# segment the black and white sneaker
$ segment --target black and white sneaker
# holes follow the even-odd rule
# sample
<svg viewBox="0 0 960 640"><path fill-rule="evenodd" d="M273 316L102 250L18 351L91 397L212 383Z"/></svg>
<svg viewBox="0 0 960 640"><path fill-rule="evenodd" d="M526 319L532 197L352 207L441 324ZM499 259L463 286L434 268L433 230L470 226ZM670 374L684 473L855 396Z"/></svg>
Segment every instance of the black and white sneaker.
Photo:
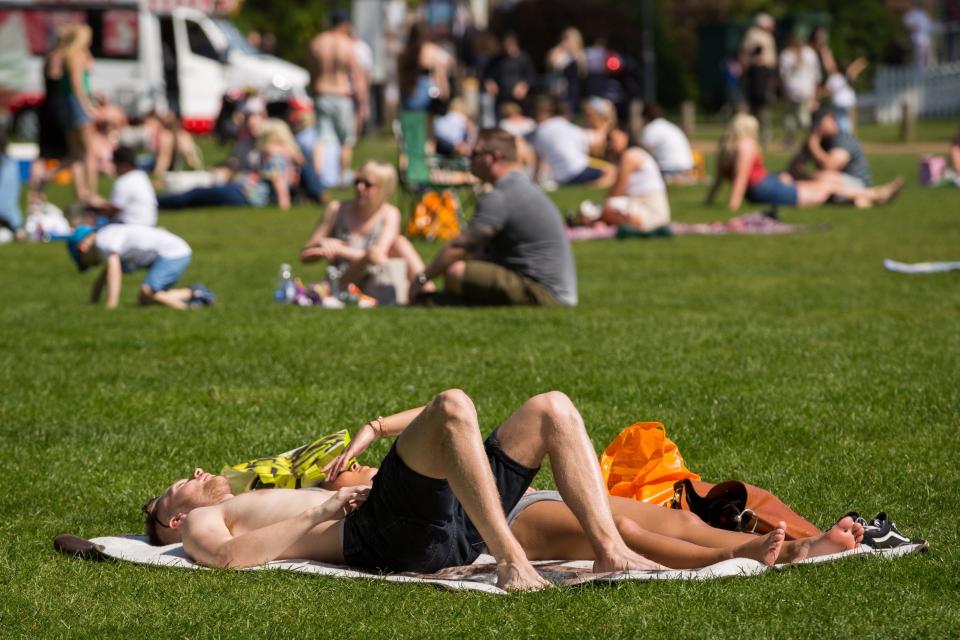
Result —
<svg viewBox="0 0 960 640"><path fill-rule="evenodd" d="M879 512L871 522L866 522L859 518L854 519L859 520L864 527L863 543L874 549L880 550L893 549L910 545L920 545L926 548L926 542L921 539L911 539L903 535L896 527L895 523L889 518L885 512Z"/></svg>

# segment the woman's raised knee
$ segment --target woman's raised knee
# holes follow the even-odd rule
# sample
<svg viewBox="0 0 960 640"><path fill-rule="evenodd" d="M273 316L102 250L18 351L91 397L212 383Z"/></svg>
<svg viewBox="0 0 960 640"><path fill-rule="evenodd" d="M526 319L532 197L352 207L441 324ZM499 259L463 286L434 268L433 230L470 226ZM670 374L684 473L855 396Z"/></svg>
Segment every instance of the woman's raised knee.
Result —
<svg viewBox="0 0 960 640"><path fill-rule="evenodd" d="M386 262L388 258L387 253L381 249L372 247L366 252L366 258L369 263L378 265Z"/></svg>

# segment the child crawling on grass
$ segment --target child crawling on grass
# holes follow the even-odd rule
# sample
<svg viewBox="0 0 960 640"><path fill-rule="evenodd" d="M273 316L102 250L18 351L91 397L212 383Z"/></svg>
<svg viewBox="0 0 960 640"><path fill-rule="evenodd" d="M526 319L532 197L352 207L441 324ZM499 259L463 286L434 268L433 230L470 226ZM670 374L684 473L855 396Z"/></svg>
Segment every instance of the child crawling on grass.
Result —
<svg viewBox="0 0 960 640"><path fill-rule="evenodd" d="M91 302L98 303L106 287L106 308L111 309L118 307L123 274L142 269L147 269L147 275L140 286L138 300L141 305L158 304L180 310L212 304L216 297L200 283L188 288L173 288L191 262L192 250L186 241L165 229L133 224L109 224L98 229L90 226L79 226L67 241L68 251L81 272L103 263L104 267L94 283L91 292Z"/></svg>

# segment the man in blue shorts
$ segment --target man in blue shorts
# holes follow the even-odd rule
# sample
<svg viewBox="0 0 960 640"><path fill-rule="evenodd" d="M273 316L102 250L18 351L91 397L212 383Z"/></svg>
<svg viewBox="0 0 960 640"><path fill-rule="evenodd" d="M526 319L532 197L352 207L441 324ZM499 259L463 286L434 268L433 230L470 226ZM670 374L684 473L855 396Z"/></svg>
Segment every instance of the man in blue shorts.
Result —
<svg viewBox="0 0 960 640"><path fill-rule="evenodd" d="M118 307L123 274L146 268L147 275L140 287L138 300L141 305L159 304L180 310L213 303L215 296L200 283L190 288L173 288L190 263L192 254L191 248L183 239L164 229L140 225L122 224L109 224L98 229L88 226L79 226L67 241L68 250L81 272L103 263L104 267L94 283L91 292L91 302L98 303L106 287L106 308L113 309Z"/></svg>

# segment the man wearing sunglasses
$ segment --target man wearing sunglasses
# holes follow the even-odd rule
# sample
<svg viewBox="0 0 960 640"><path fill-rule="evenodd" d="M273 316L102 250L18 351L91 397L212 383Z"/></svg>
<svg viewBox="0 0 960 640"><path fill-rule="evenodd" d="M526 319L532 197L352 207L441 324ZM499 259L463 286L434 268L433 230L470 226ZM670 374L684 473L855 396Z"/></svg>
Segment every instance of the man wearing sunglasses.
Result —
<svg viewBox="0 0 960 640"><path fill-rule="evenodd" d="M471 170L481 181L493 185L492 190L481 197L474 216L465 230L441 249L435 258L411 285L410 300L418 300L423 285L437 277L443 276L445 294L470 304L499 305L575 306L578 300L576 270L570 242L566 235L561 215L555 204L530 179L518 163L516 138L501 129L482 130L471 157Z"/></svg>

